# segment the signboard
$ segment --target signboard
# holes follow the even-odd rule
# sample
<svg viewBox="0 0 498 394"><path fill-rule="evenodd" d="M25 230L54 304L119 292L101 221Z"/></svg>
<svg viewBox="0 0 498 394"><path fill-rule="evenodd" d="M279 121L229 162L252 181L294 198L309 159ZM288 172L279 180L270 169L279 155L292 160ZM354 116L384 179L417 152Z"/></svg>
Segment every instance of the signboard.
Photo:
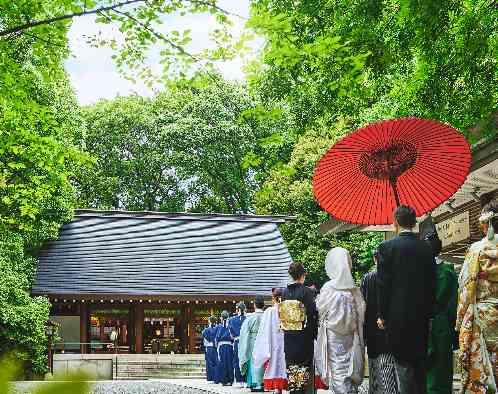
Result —
<svg viewBox="0 0 498 394"><path fill-rule="evenodd" d="M436 224L437 231L442 243L443 248L456 243L462 241L466 240L470 238L470 219L469 210L463 213L450 218L440 223Z"/></svg>

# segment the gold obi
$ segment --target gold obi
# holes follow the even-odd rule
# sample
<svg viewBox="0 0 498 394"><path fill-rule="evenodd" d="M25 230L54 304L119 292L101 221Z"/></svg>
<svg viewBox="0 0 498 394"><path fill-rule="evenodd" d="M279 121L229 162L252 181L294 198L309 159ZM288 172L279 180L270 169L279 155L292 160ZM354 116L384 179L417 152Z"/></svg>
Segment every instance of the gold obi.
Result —
<svg viewBox="0 0 498 394"><path fill-rule="evenodd" d="M303 304L298 300L286 300L278 304L278 311L280 322L280 328L285 331L300 331L305 327L306 323L306 310Z"/></svg>

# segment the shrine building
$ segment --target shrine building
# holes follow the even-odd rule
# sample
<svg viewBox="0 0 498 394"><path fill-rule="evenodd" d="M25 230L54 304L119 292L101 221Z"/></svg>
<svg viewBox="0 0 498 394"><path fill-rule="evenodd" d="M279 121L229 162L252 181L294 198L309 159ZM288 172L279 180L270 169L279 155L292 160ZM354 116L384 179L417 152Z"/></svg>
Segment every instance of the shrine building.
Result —
<svg viewBox="0 0 498 394"><path fill-rule="evenodd" d="M39 253L37 274L31 294L47 296L52 304L50 320L59 324L61 340L56 343L57 352L74 353L146 353L159 351L163 353L200 353L201 331L207 326L207 316L226 310L235 313L235 303L245 301L250 311L255 295L270 296L272 287L285 286L288 281L287 271L291 258L277 226L292 218L271 216L141 212L78 210L72 221L62 227L59 239L49 243ZM117 331L117 341L111 341L111 331Z"/></svg>

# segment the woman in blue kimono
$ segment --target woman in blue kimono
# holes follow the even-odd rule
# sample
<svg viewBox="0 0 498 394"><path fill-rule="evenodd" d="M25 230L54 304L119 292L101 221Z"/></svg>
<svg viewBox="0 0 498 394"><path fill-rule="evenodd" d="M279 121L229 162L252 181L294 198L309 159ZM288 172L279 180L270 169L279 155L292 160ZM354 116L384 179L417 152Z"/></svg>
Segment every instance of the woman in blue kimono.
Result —
<svg viewBox="0 0 498 394"><path fill-rule="evenodd" d="M221 322L217 329L216 338L215 342L217 347L218 359L216 379L216 383L226 386L232 385L234 380L233 355L233 342L228 327L229 314L226 310L221 313Z"/></svg>
<svg viewBox="0 0 498 394"><path fill-rule="evenodd" d="M228 328L230 332L233 342L233 360L235 383L235 387L243 387L244 379L240 370L238 352L240 340L240 332L242 325L246 318L245 314L246 308L245 303L241 301L237 306L237 315L232 317L228 321Z"/></svg>
<svg viewBox="0 0 498 394"><path fill-rule="evenodd" d="M206 371L206 376L208 383L213 383L216 381L217 353L215 343L217 331L216 323L217 319L213 316L209 316L209 326L203 330L202 334L203 340L203 346L205 351Z"/></svg>

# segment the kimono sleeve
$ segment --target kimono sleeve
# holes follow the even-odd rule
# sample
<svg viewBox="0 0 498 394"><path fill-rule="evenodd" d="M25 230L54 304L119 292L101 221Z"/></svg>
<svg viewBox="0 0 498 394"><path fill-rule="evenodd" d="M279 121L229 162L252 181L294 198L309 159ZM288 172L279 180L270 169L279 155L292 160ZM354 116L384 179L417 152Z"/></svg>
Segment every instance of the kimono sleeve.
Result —
<svg viewBox="0 0 498 394"><path fill-rule="evenodd" d="M388 306L391 298L392 278L392 263L388 244L384 241L378 248L379 253L377 267L377 297L379 318L384 319L388 318Z"/></svg>
<svg viewBox="0 0 498 394"><path fill-rule="evenodd" d="M344 335L354 333L357 328L356 323L357 319L353 296L349 292L343 291L335 291L331 297L327 319L327 327L337 333Z"/></svg>
<svg viewBox="0 0 498 394"><path fill-rule="evenodd" d="M249 323L252 317L248 317L250 318L245 319L242 325L240 333L239 342L238 353L240 372L241 370L242 375L246 375L248 368L251 355L247 353L249 353Z"/></svg>
<svg viewBox="0 0 498 394"><path fill-rule="evenodd" d="M258 333L256 339L254 347L253 356L253 361L255 368L263 368L264 364L271 358L271 353L272 329L271 307L264 312Z"/></svg>

